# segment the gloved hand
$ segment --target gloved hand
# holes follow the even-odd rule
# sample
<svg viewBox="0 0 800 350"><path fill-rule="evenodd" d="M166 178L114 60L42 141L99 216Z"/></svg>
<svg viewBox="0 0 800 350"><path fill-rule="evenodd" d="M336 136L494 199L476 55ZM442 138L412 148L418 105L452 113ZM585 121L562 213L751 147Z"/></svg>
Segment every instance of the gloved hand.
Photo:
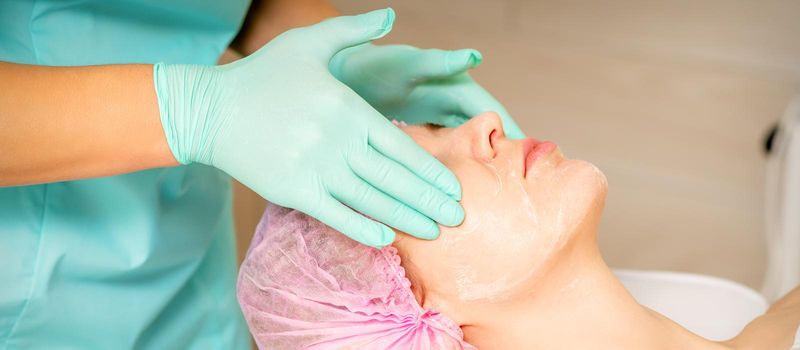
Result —
<svg viewBox="0 0 800 350"><path fill-rule="evenodd" d="M421 49L404 45L377 46L368 43L343 50L330 61L331 71L335 77L350 87L384 115L412 124L426 122L452 127L458 126L467 120L485 111L493 111L498 113L502 119L505 133L510 138L524 139L524 134L500 103L470 77L466 71L481 64L482 56L478 51L470 49L447 51L435 49Z"/></svg>
<svg viewBox="0 0 800 350"><path fill-rule="evenodd" d="M282 34L250 56L223 66L212 66L157 64L154 68L154 77L164 130L175 158L183 164L198 162L219 168L273 203L302 211L358 241L373 246L385 246L394 240L394 232L384 225L360 215L357 211L396 228L422 238L431 239L438 236L438 227L431 219L445 225L459 225L465 216L459 203L461 190L457 177L350 89L331 75L328 66L331 57L342 49L382 37L391 30L395 13L390 8L355 16L333 18L309 27L294 29Z"/></svg>

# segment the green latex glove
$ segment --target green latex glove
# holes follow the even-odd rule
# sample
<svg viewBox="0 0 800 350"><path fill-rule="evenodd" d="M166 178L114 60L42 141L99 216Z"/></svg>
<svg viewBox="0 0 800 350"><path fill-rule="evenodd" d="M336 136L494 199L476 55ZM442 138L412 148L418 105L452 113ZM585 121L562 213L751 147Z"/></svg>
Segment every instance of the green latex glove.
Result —
<svg viewBox="0 0 800 350"><path fill-rule="evenodd" d="M510 138L525 138L524 134L505 109L496 99L473 80L466 71L482 63L482 56L478 51L470 49L447 51L435 49L424 49L403 45L378 46L370 44L366 44L342 50L330 62L331 72L341 81L350 87L384 115L413 124L427 122L452 127L457 126L478 114L487 111L497 112L501 117L506 135Z"/></svg>
<svg viewBox="0 0 800 350"><path fill-rule="evenodd" d="M461 188L454 174L392 124L358 95L331 75L328 66L331 57L342 49L382 37L391 30L395 14L390 8L355 16L332 18L313 26L291 30L282 34L250 56L223 66L157 64L154 68L155 81L164 129L173 155L182 163L198 162L216 167L226 172L271 202L303 211L356 240L370 246L384 246L394 241L394 232L386 226L360 215L357 211L396 228L422 238L431 239L438 236L439 231L435 221L445 225L458 225L465 215L460 205Z"/></svg>

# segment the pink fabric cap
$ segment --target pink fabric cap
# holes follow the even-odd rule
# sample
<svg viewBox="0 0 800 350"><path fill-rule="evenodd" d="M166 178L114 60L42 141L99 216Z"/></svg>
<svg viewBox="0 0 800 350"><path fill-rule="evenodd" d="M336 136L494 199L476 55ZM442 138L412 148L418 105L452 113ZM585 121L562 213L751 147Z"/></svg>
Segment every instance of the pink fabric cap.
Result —
<svg viewBox="0 0 800 350"><path fill-rule="evenodd" d="M415 299L395 247L389 246L379 250L362 245L301 212L269 204L260 222L239 274L237 296L249 327L260 349L476 349L463 340L463 334L456 323L436 311L423 309Z"/></svg>

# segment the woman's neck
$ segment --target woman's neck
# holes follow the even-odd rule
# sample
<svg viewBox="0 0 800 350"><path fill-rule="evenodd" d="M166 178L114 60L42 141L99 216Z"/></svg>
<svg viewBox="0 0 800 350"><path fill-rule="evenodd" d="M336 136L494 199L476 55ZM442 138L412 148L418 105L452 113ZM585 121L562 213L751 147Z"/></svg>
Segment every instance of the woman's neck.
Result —
<svg viewBox="0 0 800 350"><path fill-rule="evenodd" d="M532 291L528 297L505 303L481 303L471 307L474 322L465 322L464 331L466 340L480 349L685 349L726 349L721 345L708 341L691 333L665 317L638 304L606 265L596 247L593 236L588 236L589 242L576 242L561 252L556 264L541 279L536 290Z"/></svg>

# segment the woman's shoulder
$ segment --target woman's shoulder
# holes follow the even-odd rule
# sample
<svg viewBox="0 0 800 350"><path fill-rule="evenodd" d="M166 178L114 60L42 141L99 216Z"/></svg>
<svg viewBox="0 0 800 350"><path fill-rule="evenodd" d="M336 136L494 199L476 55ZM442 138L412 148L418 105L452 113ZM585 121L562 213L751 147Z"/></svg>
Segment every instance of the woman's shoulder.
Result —
<svg viewBox="0 0 800 350"><path fill-rule="evenodd" d="M800 287L797 287L775 303L763 314L747 325L739 335L725 344L735 349L787 349L796 350L800 349L800 340L798 335L800 331Z"/></svg>

